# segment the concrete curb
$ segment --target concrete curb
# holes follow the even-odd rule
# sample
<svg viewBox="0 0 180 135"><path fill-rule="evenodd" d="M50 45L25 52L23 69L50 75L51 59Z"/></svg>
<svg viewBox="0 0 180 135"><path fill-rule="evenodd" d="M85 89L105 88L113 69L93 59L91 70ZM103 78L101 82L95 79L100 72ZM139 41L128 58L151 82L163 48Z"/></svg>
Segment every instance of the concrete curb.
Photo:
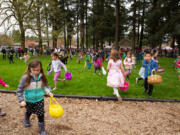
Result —
<svg viewBox="0 0 180 135"><path fill-rule="evenodd" d="M72 98L85 99L94 100L107 101L111 100L112 101L117 101L117 98L116 97L104 96L94 96L78 95L70 95L58 94L54 94L54 97L61 98ZM140 98L122 98L124 102L125 101L132 101L145 102L143 101L150 102L180 102L180 99L156 99ZM4 90L0 89L0 92L3 93L14 93L15 95L16 91L14 90Z"/></svg>

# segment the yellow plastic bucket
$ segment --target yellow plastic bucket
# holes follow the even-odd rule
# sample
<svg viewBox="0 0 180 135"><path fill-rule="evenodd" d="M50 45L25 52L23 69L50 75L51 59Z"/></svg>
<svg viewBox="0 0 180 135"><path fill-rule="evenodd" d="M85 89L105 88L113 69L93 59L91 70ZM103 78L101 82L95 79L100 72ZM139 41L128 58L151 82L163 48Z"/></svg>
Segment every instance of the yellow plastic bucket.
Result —
<svg viewBox="0 0 180 135"><path fill-rule="evenodd" d="M54 97L50 97L50 99L49 112L50 116L54 118L58 118L62 117L62 116L64 113L63 109L59 103L58 103ZM56 104L52 104L51 101L52 98L54 100Z"/></svg>

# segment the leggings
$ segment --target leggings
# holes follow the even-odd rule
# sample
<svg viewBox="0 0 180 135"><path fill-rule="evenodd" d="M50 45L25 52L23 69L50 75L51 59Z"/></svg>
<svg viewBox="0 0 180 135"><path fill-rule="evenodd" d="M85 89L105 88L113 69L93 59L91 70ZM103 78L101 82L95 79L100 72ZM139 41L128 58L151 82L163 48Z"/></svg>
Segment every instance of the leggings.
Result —
<svg viewBox="0 0 180 135"><path fill-rule="evenodd" d="M58 79L58 77L59 77L61 72L59 71L60 72L55 72L54 77L54 82L56 86Z"/></svg>

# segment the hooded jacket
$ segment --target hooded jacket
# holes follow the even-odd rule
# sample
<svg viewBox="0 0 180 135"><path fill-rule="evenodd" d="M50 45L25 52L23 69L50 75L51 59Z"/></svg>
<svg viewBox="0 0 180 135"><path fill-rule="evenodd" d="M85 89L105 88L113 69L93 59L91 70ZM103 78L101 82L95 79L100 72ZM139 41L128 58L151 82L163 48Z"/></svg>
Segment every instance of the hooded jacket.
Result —
<svg viewBox="0 0 180 135"><path fill-rule="evenodd" d="M32 103L38 102L44 99L45 91L47 94L52 91L51 90L51 89L47 83L43 89L42 86L42 74L40 73L38 77L37 76L37 80L34 75L30 74L30 83L29 85L25 87L25 84L27 76L26 74L22 76L22 77L18 86L17 92L17 96L19 101L20 102L24 101Z"/></svg>

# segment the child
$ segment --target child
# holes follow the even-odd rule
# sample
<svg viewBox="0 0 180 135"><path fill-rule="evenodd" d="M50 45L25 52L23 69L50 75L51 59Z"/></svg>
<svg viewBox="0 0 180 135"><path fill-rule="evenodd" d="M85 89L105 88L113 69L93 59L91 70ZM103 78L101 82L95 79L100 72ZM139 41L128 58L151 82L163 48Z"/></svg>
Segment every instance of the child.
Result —
<svg viewBox="0 0 180 135"><path fill-rule="evenodd" d="M24 55L24 58L25 64L28 64L28 61L30 57L26 52Z"/></svg>
<svg viewBox="0 0 180 135"><path fill-rule="evenodd" d="M151 59L153 58L152 57L151 53L147 52L145 56L145 61L144 59L142 66L145 68L144 79L145 77L144 82L144 90L145 88L144 92L145 94L148 90L148 97L151 98L153 90L153 85L149 84L148 84L147 80L148 82L148 76L150 76L152 72L153 72L158 69L158 67L155 61Z"/></svg>
<svg viewBox="0 0 180 135"><path fill-rule="evenodd" d="M134 55L133 53L132 56L132 68L135 68L136 60L136 59Z"/></svg>
<svg viewBox="0 0 180 135"><path fill-rule="evenodd" d="M119 87L123 87L124 86L125 78L125 72L121 61L120 58L119 54L117 50L112 49L111 52L110 56L110 60L109 60L107 68L108 72L107 82L107 86L112 87L114 91L114 95L117 96L118 99L121 103L122 101L122 99L120 95L119 94L118 89Z"/></svg>
<svg viewBox="0 0 180 135"><path fill-rule="evenodd" d="M100 74L101 68L102 66L101 61L99 57L99 54L96 54L93 59L93 63L95 71L95 75L96 74L96 70L99 70L99 76Z"/></svg>
<svg viewBox="0 0 180 135"><path fill-rule="evenodd" d="M127 75L127 79L129 80L129 78L131 71L133 63L131 56L131 53L129 52L128 51L127 56L124 60L124 64L127 71L128 72L130 73Z"/></svg>
<svg viewBox="0 0 180 135"><path fill-rule="evenodd" d="M51 55L52 59L51 70L49 72L51 73L53 70L53 68L55 73L54 76L54 81L55 87L52 89L55 90L57 89L57 81L63 81L64 83L65 79L58 79L58 78L60 75L61 71L61 67L63 67L65 71L66 72L67 72L67 68L66 67L59 59L59 57L57 53L52 53Z"/></svg>
<svg viewBox="0 0 180 135"><path fill-rule="evenodd" d="M87 52L85 56L85 61L84 70L88 64L88 69L90 69L89 65L90 63L90 59L89 52Z"/></svg>
<svg viewBox="0 0 180 135"><path fill-rule="evenodd" d="M177 57L179 58L178 61L176 62L177 66L177 70L179 81L180 79L180 56Z"/></svg>
<svg viewBox="0 0 180 135"><path fill-rule="evenodd" d="M77 61L80 65L80 62L82 58L83 53L81 51L78 55L78 60Z"/></svg>
<svg viewBox="0 0 180 135"><path fill-rule="evenodd" d="M5 87L9 88L9 84L8 86L0 77L0 84ZM3 113L0 107L0 116L5 116L6 114L4 111Z"/></svg>
<svg viewBox="0 0 180 135"><path fill-rule="evenodd" d="M20 81L17 92L18 99L20 103L21 107L26 107L26 111L24 119L24 126L27 127L31 127L30 120L29 120L32 113L36 114L38 118L38 125L40 130L40 134L43 135L47 135L45 131L44 116L44 91L50 96L52 97L53 95L49 86L48 87L48 82L45 75L43 71L41 62L38 60L34 60L29 63L27 71L23 76Z"/></svg>
<svg viewBox="0 0 180 135"><path fill-rule="evenodd" d="M122 59L124 60L126 57L126 53L124 52L123 51Z"/></svg>

